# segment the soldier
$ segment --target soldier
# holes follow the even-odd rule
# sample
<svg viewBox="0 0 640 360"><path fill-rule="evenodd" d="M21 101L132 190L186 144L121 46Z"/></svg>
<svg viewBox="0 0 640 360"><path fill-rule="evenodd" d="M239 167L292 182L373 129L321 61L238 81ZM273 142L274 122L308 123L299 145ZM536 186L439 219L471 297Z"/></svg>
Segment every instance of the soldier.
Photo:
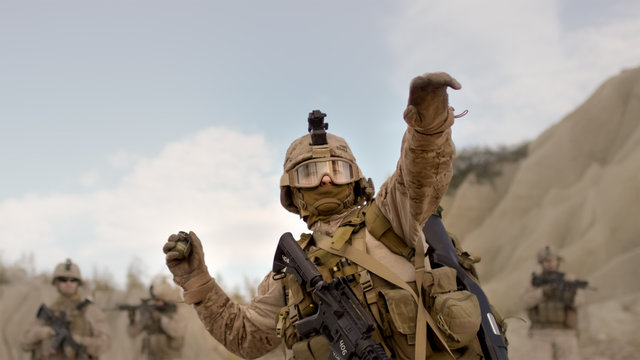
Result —
<svg viewBox="0 0 640 360"><path fill-rule="evenodd" d="M146 300L136 311L129 311L129 323L127 327L128 335L133 338L144 332L142 343L141 353L145 355L145 359L154 360L179 360L184 346L184 339L186 331L186 320L183 307L179 306L180 296L180 290L167 282L157 278L149 288L151 298Z"/></svg>
<svg viewBox="0 0 640 360"><path fill-rule="evenodd" d="M83 299L78 293L78 289L83 283L79 267L68 258L66 261L57 265L54 270L52 283L57 289L59 295L55 302L48 306L42 305L35 321L25 332L22 338L21 344L22 350L31 352L33 359L98 359L110 346L111 337L104 313L88 299Z"/></svg>
<svg viewBox="0 0 640 360"><path fill-rule="evenodd" d="M531 359L549 360L554 359L581 359L577 341L577 309L584 301L584 293L582 289L588 285L586 281L576 280L574 276L558 271L559 264L562 259L551 246L546 246L537 253L537 259L542 268L542 274L534 273L530 284L526 287L521 296L522 302L531 322L529 333L531 340L530 344L532 348L529 352Z"/></svg>
<svg viewBox="0 0 640 360"><path fill-rule="evenodd" d="M455 269L445 267L432 269L425 256L426 244L422 229L430 215L434 212L447 188L452 174L452 159L455 152L450 129L454 121L453 108L449 107L447 88L460 89L460 84L447 73L427 73L412 80L404 119L407 125L396 170L382 186L375 200L372 181L364 177L349 147L343 138L324 132L327 124L311 125L326 114L311 112L309 120L311 133L296 139L287 150L281 182L281 202L284 208L300 216L313 234L303 234L299 243L327 282L335 277L347 277L356 295L375 321L374 339L383 346L388 356L397 359L422 359L453 355L460 359L477 359L483 357L476 336L481 319L474 296L464 296L437 309L433 305L437 296L456 293ZM257 294L248 305L243 306L233 302L210 275L205 264L202 245L194 232L171 235L164 247L167 264L177 284L183 287L185 303L193 304L207 330L228 349L244 358L260 357L283 342L287 359L326 359L330 357L329 340L323 335L302 337L293 327L297 321L314 314L315 306L309 289L303 288L289 276L282 280L275 280L272 273L267 275L258 287ZM358 260L344 253L353 249L368 260ZM185 237L191 243L190 251L183 253ZM442 321L440 327L430 320L439 315ZM398 241L383 241L392 236ZM463 315L455 309L465 309ZM434 312L445 309L440 315Z"/></svg>

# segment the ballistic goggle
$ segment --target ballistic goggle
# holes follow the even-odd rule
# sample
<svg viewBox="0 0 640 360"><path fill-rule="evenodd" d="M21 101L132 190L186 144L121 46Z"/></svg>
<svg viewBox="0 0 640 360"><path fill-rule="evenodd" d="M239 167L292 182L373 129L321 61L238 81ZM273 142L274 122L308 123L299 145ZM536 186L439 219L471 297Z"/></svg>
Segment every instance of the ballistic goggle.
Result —
<svg viewBox="0 0 640 360"><path fill-rule="evenodd" d="M350 183L357 180L358 176L355 164L347 160L340 158L323 158L310 160L299 165L283 175L281 179L281 186L290 186L300 188L311 188L320 185L322 179L326 174L330 177L332 182L337 185L342 185Z"/></svg>

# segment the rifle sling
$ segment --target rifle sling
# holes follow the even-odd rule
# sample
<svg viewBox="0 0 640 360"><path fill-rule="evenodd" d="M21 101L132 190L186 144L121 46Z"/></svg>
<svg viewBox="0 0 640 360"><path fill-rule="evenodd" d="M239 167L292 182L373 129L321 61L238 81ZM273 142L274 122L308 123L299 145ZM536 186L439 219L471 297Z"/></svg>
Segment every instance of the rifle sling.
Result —
<svg viewBox="0 0 640 360"><path fill-rule="evenodd" d="M428 323L433 331L452 358L455 359L455 357L446 343L444 336L441 332L436 323L424 306L421 289L425 279L424 256L415 256L416 278L416 283L418 291L418 296L411 286L385 265L365 252L347 244L340 250L333 248L329 238L322 238L318 239L314 238L316 245L320 248L332 254L344 257L352 261L399 287L409 292L417 304L418 312L418 316L416 326L416 336L415 359L426 359L426 324ZM416 243L416 254L424 254L424 247L421 240ZM425 339L424 346L418 346L418 340Z"/></svg>

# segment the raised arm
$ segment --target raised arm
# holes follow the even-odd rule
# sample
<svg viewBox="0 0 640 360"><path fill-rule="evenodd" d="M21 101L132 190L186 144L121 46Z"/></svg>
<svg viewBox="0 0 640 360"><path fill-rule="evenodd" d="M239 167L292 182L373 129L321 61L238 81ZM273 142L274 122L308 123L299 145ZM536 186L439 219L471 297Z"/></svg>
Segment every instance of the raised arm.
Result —
<svg viewBox="0 0 640 360"><path fill-rule="evenodd" d="M414 78L410 84L408 104L404 112L404 117L407 127L402 140L400 157L395 171L382 186L376 198L376 203L391 223L395 232L403 237L408 244L414 246L416 239L421 238L421 230L428 218L438 205L447 189L452 175L452 160L455 152L450 129L454 121L453 109L448 104L447 88L460 89L460 84L448 74L441 73L428 73Z"/></svg>

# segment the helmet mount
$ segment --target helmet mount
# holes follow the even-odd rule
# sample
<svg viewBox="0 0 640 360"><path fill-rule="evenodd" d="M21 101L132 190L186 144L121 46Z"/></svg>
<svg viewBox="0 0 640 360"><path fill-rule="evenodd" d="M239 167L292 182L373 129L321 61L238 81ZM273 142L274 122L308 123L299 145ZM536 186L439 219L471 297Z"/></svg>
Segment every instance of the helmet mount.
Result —
<svg viewBox="0 0 640 360"><path fill-rule="evenodd" d="M329 143L327 141L326 130L328 130L328 123L324 123L324 119L327 115L319 110L314 110L309 113L308 120L308 131L311 135L312 146L322 145L326 145Z"/></svg>

